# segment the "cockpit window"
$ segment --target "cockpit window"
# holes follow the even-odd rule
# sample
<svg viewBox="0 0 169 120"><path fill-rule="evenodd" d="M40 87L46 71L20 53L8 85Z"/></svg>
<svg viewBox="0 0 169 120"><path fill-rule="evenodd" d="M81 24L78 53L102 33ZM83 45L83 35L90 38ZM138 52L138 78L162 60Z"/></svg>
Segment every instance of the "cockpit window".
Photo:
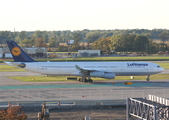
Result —
<svg viewBox="0 0 169 120"><path fill-rule="evenodd" d="M161 67L159 66L158 64L157 68Z"/></svg>

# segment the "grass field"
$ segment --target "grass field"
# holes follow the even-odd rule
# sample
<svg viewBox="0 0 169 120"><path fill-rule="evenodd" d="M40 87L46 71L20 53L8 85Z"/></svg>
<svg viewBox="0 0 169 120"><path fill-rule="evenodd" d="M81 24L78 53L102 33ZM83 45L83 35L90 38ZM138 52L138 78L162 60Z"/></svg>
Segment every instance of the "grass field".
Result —
<svg viewBox="0 0 169 120"><path fill-rule="evenodd" d="M25 76L27 77L23 76L9 76L11 77L7 77L9 78L22 81L33 82L37 82L52 81L68 81L66 80L67 76ZM169 74L155 74L157 75L153 75L149 78L152 80L164 79L168 79L169 78ZM131 76L118 76L113 80L131 80L130 77ZM146 76L134 76L134 79L132 80L142 80L146 81ZM91 78L94 80L107 80L109 79L97 78Z"/></svg>
<svg viewBox="0 0 169 120"><path fill-rule="evenodd" d="M148 56L145 56L141 57L89 57L81 58L79 57L74 59L72 58L63 58L47 59L39 59L36 61L169 61L169 57L164 57Z"/></svg>
<svg viewBox="0 0 169 120"><path fill-rule="evenodd" d="M13 72L26 71L26 70L12 66L8 65L0 64L0 72Z"/></svg>
<svg viewBox="0 0 169 120"><path fill-rule="evenodd" d="M165 69L169 69L169 63L155 63L157 64L164 68Z"/></svg>

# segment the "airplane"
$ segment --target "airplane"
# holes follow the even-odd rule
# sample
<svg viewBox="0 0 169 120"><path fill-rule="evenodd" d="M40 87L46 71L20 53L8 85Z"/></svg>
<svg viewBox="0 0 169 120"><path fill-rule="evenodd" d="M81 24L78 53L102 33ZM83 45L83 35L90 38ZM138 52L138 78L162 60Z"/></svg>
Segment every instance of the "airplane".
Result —
<svg viewBox="0 0 169 120"><path fill-rule="evenodd" d="M81 78L77 79L81 82L88 82L92 83L94 81L90 78L93 77L104 78L109 79L113 79L117 76L147 76L146 80L149 81L150 79L150 75L156 74L162 72L164 69L157 64L149 62L40 62L36 61L29 56L28 55L15 41L7 41L7 44L13 57L14 61L15 62L4 62L10 65L22 68L26 70L32 71L38 73L46 75L66 76L76 76Z"/></svg>

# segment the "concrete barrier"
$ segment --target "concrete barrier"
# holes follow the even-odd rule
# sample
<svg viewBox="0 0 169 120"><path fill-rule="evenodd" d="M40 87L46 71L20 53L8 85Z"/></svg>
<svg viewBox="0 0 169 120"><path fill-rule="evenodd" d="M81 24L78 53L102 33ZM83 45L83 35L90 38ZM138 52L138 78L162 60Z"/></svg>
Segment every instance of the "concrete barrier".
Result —
<svg viewBox="0 0 169 120"><path fill-rule="evenodd" d="M60 111L74 109L74 110L83 109L102 109L110 107L110 108L115 107L119 107L117 106L124 107L126 106L125 101L126 100L112 100L102 101L98 101L92 100L94 101L74 101L76 102L70 101L61 101L59 106L58 103L59 102L53 101L48 102L47 100L46 105L47 109L53 110L57 110ZM37 112L41 111L42 105L42 104L44 101L35 102L31 101L33 102L25 102L13 103L15 104L19 104L19 106L22 106L22 111L33 111ZM2 102L4 103L0 103L0 106L2 106L2 108L8 108L8 103L6 102L7 103Z"/></svg>

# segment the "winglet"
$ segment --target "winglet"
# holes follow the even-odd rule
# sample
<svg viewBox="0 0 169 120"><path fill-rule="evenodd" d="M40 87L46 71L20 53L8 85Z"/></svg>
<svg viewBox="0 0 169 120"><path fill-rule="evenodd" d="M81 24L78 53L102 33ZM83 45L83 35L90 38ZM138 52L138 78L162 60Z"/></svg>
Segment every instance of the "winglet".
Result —
<svg viewBox="0 0 169 120"><path fill-rule="evenodd" d="M15 62L37 62L34 60L29 56L28 55L28 54L24 52L22 48L19 46L18 45L16 42L12 41L6 41L12 55Z"/></svg>

